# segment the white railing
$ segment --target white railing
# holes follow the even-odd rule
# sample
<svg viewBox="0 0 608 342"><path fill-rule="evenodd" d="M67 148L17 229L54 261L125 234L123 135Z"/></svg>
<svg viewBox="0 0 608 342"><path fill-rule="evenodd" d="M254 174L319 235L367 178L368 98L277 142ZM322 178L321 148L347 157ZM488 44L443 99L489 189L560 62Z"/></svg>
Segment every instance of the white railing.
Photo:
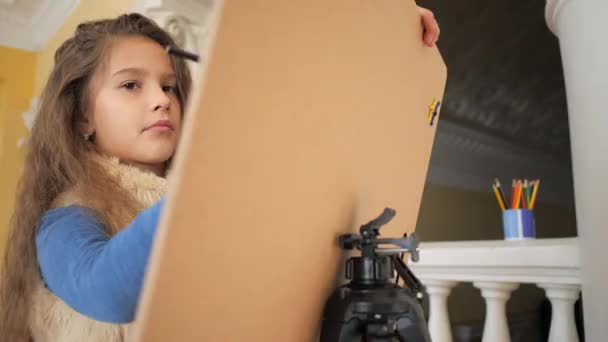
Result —
<svg viewBox="0 0 608 342"><path fill-rule="evenodd" d="M534 283L543 289L552 306L552 315L549 342L578 342L574 316L574 304L578 297L581 287L577 237L563 239L537 239L513 241L474 241L421 243L420 248L420 262L408 264L425 286L429 297L430 307L429 328L434 342L452 342L452 337L447 307L447 298L452 288L460 282L471 282L479 289L486 303L486 313L483 336L483 342L511 342L506 317L506 303L512 292L522 283Z"/></svg>

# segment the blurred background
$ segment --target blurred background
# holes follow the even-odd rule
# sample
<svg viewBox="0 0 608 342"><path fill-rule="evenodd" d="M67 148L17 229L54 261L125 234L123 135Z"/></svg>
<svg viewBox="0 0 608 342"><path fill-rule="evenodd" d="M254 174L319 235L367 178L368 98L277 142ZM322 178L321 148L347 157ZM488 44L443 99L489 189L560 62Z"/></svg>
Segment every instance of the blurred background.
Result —
<svg viewBox="0 0 608 342"><path fill-rule="evenodd" d="M438 45L448 67L448 78L441 119L438 128L416 230L423 242L434 241L492 240L503 238L501 213L491 187L494 178L498 177L503 185L509 190L513 178L541 179L541 185L535 210L537 238L556 238L577 236L566 94L558 39L549 29L545 20L545 1L478 0L458 1L424 0L417 3L434 11L442 29ZM527 331L524 341L544 341L548 335L547 310L550 306L543 290L534 284L522 284L512 294L507 306L510 321ZM453 289L448 300L451 321L457 328L454 339L469 337L481 339L485 306L483 298L472 284L462 282Z"/></svg>

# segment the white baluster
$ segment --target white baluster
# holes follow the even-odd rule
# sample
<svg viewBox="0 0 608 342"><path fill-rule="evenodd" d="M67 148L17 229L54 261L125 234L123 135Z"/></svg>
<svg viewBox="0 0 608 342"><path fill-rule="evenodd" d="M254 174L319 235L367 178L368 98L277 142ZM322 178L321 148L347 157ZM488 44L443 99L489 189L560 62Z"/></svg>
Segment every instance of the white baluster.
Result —
<svg viewBox="0 0 608 342"><path fill-rule="evenodd" d="M549 342L577 342L579 341L574 318L574 304L578 298L581 289L580 285L564 284L548 284L538 284L538 286L544 289L547 297L551 301L552 310L551 327L550 329Z"/></svg>
<svg viewBox="0 0 608 342"><path fill-rule="evenodd" d="M518 288L519 284L515 283L491 282L474 282L474 286L480 289L486 303L486 314L482 342L511 342L507 321L506 312L506 303L509 298L512 291Z"/></svg>
<svg viewBox="0 0 608 342"><path fill-rule="evenodd" d="M452 334L448 311L447 300L452 288L459 282L454 281L440 280L423 280L423 283L429 296L430 315L429 320L429 329L431 337L434 342L452 342Z"/></svg>

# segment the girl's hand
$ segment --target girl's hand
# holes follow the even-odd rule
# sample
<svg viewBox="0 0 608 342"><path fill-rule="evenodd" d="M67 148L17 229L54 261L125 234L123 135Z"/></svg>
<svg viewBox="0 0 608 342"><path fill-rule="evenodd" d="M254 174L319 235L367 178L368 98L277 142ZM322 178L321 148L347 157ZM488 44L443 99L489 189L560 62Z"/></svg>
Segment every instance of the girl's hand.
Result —
<svg viewBox="0 0 608 342"><path fill-rule="evenodd" d="M423 25L424 29L423 34L423 39L424 43L430 47L434 46L438 39L440 32L439 26L435 18L433 13L429 10L422 7L418 6L418 11L421 17L421 21Z"/></svg>

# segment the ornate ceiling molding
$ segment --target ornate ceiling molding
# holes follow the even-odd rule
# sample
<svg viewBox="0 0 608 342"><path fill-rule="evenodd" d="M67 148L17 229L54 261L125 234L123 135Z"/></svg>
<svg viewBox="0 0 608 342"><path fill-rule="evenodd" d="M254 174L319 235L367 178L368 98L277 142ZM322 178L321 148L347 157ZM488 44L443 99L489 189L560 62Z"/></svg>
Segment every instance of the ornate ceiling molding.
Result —
<svg viewBox="0 0 608 342"><path fill-rule="evenodd" d="M513 178L541 179L542 191L538 199L564 207L573 207L573 193L571 165L543 154L530 150L497 137L451 121L444 117L440 122L435 139L427 179L429 183L438 184L461 189L490 193L493 179L498 177L504 186L509 187Z"/></svg>
<svg viewBox="0 0 608 342"><path fill-rule="evenodd" d="M79 0L22 0L18 1L8 0L2 0L0 3L0 45L8 46L20 49L32 51L38 51L42 49L50 38L61 26L67 17L71 14L78 4Z"/></svg>

